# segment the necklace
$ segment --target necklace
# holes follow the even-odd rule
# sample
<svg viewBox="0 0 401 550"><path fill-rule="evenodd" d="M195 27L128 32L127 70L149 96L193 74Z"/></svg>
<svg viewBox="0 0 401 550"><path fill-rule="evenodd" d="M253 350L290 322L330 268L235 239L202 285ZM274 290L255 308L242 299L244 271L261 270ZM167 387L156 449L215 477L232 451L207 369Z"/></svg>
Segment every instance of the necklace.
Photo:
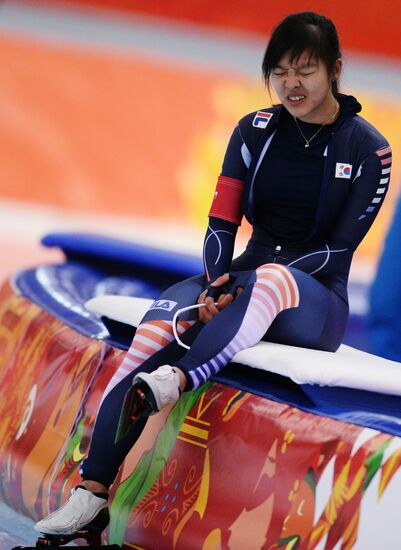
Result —
<svg viewBox="0 0 401 550"><path fill-rule="evenodd" d="M311 138L307 139L300 127L297 120L295 116L293 117L297 127L300 133L305 141L305 143L304 147L307 148L310 146L310 142L318 135L320 131L336 117L340 109L340 106L338 102L337 103L336 109L335 111L326 122L324 122L312 136Z"/></svg>

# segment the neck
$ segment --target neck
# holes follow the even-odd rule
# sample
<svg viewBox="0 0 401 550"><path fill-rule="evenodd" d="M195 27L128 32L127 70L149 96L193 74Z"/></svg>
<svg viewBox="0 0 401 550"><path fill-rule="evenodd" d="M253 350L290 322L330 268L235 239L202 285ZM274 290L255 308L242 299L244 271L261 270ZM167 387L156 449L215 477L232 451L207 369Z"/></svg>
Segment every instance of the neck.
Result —
<svg viewBox="0 0 401 550"><path fill-rule="evenodd" d="M339 112L339 104L336 98L331 95L327 100L324 105L322 105L315 111L313 111L303 116L297 118L303 122L316 124L320 124L324 125L333 123L337 119Z"/></svg>

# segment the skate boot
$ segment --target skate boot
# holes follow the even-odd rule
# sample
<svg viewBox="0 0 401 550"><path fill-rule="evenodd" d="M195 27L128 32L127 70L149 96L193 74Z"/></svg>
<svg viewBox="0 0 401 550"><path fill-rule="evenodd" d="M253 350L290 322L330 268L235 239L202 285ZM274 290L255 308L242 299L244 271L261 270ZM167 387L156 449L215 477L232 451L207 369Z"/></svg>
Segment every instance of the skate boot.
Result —
<svg viewBox="0 0 401 550"><path fill-rule="evenodd" d="M37 546L43 546L47 548L60 546L79 538L85 539L91 547L101 546L101 533L107 526L109 522L109 515L107 499L97 496L83 487L79 486L72 490L72 494L63 506L45 518L37 522L34 528L44 535L37 540Z"/></svg>
<svg viewBox="0 0 401 550"><path fill-rule="evenodd" d="M142 372L137 374L134 379L132 387L126 392L115 440L115 444L126 434L132 423L142 417L151 415L158 412L167 405L175 403L178 399L180 394L179 385L179 377L174 368L168 365L164 365L151 373Z"/></svg>

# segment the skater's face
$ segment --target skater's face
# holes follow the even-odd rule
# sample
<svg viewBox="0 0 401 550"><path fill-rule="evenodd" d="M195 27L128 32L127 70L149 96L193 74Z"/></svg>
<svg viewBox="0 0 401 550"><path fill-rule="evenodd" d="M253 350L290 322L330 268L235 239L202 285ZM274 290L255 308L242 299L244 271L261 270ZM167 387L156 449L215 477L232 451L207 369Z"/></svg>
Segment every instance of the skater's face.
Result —
<svg viewBox="0 0 401 550"><path fill-rule="evenodd" d="M335 111L337 104L332 92L332 80L338 80L341 70L341 60L337 60L334 70L330 74L325 64L319 59L311 57L306 51L292 61L289 54L285 54L279 61L272 71L271 80L272 85L280 101L291 114L305 122L320 124L325 123Z"/></svg>

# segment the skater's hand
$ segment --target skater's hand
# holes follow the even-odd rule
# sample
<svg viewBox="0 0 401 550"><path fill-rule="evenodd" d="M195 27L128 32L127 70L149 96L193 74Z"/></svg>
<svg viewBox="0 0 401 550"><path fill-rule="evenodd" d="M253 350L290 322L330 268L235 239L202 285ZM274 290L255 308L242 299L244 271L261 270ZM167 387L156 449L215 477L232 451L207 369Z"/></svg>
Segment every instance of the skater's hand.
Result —
<svg viewBox="0 0 401 550"><path fill-rule="evenodd" d="M199 320L205 324L215 317L219 312L232 302L234 298L231 294L221 294L216 300L212 297L207 295L208 291L204 290L200 295L198 299L198 304L205 304L206 307L199 308ZM226 273L217 278L211 285L212 288L216 288L220 287L229 282L229 274Z"/></svg>

